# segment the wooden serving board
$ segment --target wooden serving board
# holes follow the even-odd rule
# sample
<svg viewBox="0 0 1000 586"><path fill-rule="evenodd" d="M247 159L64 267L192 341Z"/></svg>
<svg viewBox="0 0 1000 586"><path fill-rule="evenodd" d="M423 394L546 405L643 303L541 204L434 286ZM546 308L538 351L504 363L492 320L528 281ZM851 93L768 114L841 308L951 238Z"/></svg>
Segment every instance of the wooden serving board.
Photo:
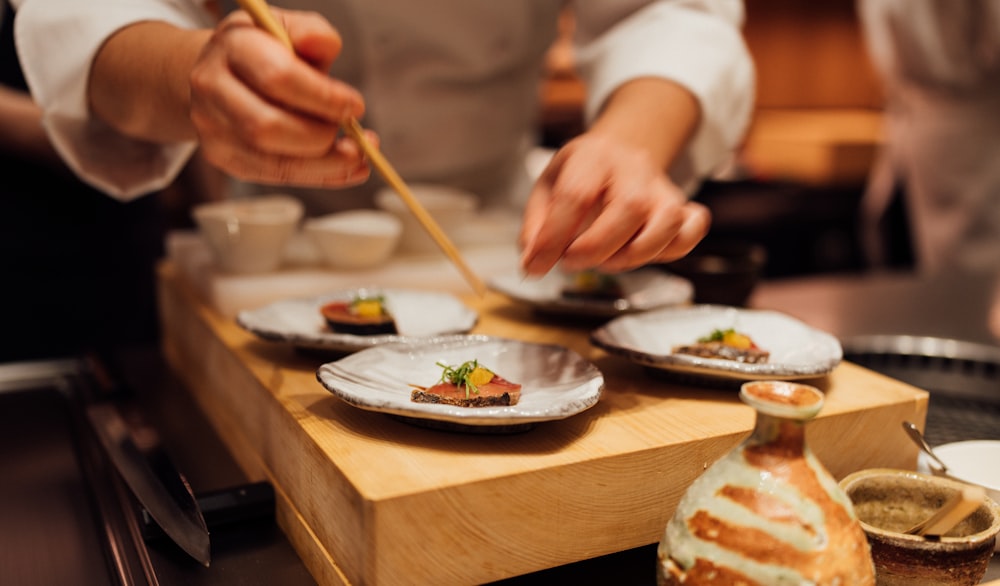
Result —
<svg viewBox="0 0 1000 586"><path fill-rule="evenodd" d="M657 542L682 493L701 472L750 433L755 415L732 390L708 389L670 382L590 345L588 337L594 325L544 319L496 294L463 300L481 313L475 333L564 345L592 361L606 376L606 388L598 406L568 419L543 423L523 434L479 435L430 430L345 404L326 391L316 379L316 368L335 357L308 355L281 344L259 340L203 301L170 261L160 266L159 287L165 354L249 476L269 479L277 490L279 523L318 581L323 584L475 584L505 578ZM827 376L809 381L826 392L826 406L807 431L813 450L837 478L866 467L915 468L916 449L899 429L902 420L924 423L929 398L926 392L845 362Z"/></svg>

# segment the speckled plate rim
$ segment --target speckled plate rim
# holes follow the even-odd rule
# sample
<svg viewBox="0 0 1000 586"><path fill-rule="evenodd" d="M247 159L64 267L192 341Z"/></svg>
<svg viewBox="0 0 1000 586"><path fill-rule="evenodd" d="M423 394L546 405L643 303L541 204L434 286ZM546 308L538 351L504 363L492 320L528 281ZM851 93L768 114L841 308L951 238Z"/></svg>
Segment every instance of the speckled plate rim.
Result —
<svg viewBox="0 0 1000 586"><path fill-rule="evenodd" d="M603 317L610 317L644 311L660 307L689 303L693 298L694 290L693 285L689 280L661 269L644 268L616 275L624 291L623 298L616 300L592 300L567 298L561 295L562 288L567 281L567 275L554 270L539 279L529 279L518 273L496 276L488 280L488 287L510 299L549 313Z"/></svg>
<svg viewBox="0 0 1000 586"><path fill-rule="evenodd" d="M236 317L236 324L264 340L289 344L299 348L349 353L388 343L417 344L440 336L467 333L477 324L479 315L453 295L443 292L369 286L338 290L315 296L283 299L255 309L240 311ZM333 301L347 301L359 295L380 295L384 295L396 318L400 333L366 336L332 332L326 326L320 311L321 305ZM420 330L418 335L407 334L413 330Z"/></svg>
<svg viewBox="0 0 1000 586"><path fill-rule="evenodd" d="M418 345L387 344L363 350L338 360L323 364L317 369L316 376L321 385L343 401L361 409L409 418L448 422L469 426L512 426L564 419L582 412L597 404L604 389L604 378L599 369L574 351L561 346L534 343L482 335L455 335L428 340ZM522 395L518 404L510 406L471 408L438 404L414 403L410 399L413 384L430 385L436 383L442 373L437 361L455 365L475 358L504 378L522 384Z"/></svg>
<svg viewBox="0 0 1000 586"><path fill-rule="evenodd" d="M843 352L839 339L778 311L747 309L726 306L701 304L678 308L665 308L641 314L621 316L591 332L590 340L592 344L614 355L621 356L642 365L673 372L694 374L711 379L742 380L792 380L818 377L829 373L842 361ZM670 353L669 348L677 344L691 343L715 329L733 327L747 334L763 348L773 352L769 363L755 364ZM790 353L776 351L780 348L794 348L794 359Z"/></svg>

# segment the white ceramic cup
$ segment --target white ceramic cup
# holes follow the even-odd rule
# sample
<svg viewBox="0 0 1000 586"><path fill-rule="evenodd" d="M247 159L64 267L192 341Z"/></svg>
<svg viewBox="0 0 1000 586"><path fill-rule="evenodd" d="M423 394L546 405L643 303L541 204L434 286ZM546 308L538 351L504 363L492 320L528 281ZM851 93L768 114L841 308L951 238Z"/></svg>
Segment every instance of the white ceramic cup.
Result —
<svg viewBox="0 0 1000 586"><path fill-rule="evenodd" d="M280 194L214 202L198 205L192 211L195 222L208 244L220 268L227 273L243 274L270 272L280 267L287 243L297 229L304 212L302 203L291 196Z"/></svg>
<svg viewBox="0 0 1000 586"><path fill-rule="evenodd" d="M397 216L387 211L360 209L330 214L305 220L304 230L330 267L347 270L372 268L383 264L389 259L396 248L403 230L403 223Z"/></svg>
<svg viewBox="0 0 1000 586"><path fill-rule="evenodd" d="M478 207L478 199L474 193L442 185L416 183L409 186L415 198L419 201L438 224L444 233L458 246L464 225L474 218ZM437 243L428 235L425 229L411 212L399 195L393 189L381 189L375 196L376 206L395 215L401 220L403 227L398 250L409 253L427 253L439 250Z"/></svg>

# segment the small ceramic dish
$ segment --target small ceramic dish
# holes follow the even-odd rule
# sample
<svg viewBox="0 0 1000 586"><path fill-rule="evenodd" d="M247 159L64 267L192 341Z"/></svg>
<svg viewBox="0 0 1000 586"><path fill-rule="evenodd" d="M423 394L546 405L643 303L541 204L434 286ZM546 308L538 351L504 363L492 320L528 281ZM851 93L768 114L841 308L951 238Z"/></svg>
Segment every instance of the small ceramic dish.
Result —
<svg viewBox="0 0 1000 586"><path fill-rule="evenodd" d="M238 325L265 340L290 344L305 349L339 352L352 352L386 343L421 343L443 335L465 333L472 329L478 321L478 314L452 295L440 292L371 287L337 291L317 297L285 299L256 309L240 311L236 318ZM320 310L323 305L336 301L348 302L358 297L382 296L386 307L393 317L398 334L361 335L332 332Z"/></svg>
<svg viewBox="0 0 1000 586"><path fill-rule="evenodd" d="M762 245L744 241L729 240L723 241L706 238L687 255L671 263L661 265L667 270L690 280L694 287L694 299L696 303L744 306L760 278L766 264L767 256L766 250Z"/></svg>
<svg viewBox="0 0 1000 586"><path fill-rule="evenodd" d="M325 388L344 401L359 408L396 416L410 423L449 430L489 433L524 431L537 423L567 418L590 408L598 402L604 387L604 377L598 369L575 352L562 347L486 336L464 335L427 340L419 345L389 344L376 346L323 365L317 370L317 379ZM442 369L437 363L457 365L473 359L509 381L522 385L520 401L513 406L466 407L443 404L417 403L410 400L414 385L431 386L441 379Z"/></svg>
<svg viewBox="0 0 1000 586"><path fill-rule="evenodd" d="M219 267L226 272L236 274L262 273L277 270L282 262L286 247L297 230L304 212L304 206L300 201L288 195L277 194L266 196L220 201L201 204L193 208L192 215L201 233L204 237Z"/></svg>
<svg viewBox="0 0 1000 586"><path fill-rule="evenodd" d="M968 517L942 536L922 536L907 534L907 530L930 517L947 501L962 490L963 484L955 480L903 470L885 469L867 469L849 475L839 483L851 500L856 514L868 538L875 567L877 584L881 586L909 586L915 584L927 586L958 586L979 584L988 567L1000 527L1000 506L988 499Z"/></svg>
<svg viewBox="0 0 1000 586"><path fill-rule="evenodd" d="M402 222L396 215L379 210L359 209L335 213L305 220L304 231L312 241L330 267L335 269L348 270L368 269L384 264L396 249L402 230Z"/></svg>
<svg viewBox="0 0 1000 586"><path fill-rule="evenodd" d="M713 305L696 305L687 307L665 308L638 314L617 317L591 333L591 343L613 354L653 368L691 376L694 379L741 381L773 379L778 380L806 379L827 374L839 364L843 355L840 343L834 336L811 327L787 315L773 311L744 309ZM674 353L674 347L691 344L715 331L733 329L750 337L760 348L770 353L767 362L755 363Z"/></svg>
<svg viewBox="0 0 1000 586"><path fill-rule="evenodd" d="M616 280L621 290L621 297L611 298L569 297L564 292L571 284L574 276L554 271L538 279L526 278L518 272L495 277L488 282L489 287L515 301L526 304L537 310L548 313L602 317L610 317L688 303L693 297L693 285L686 279L656 268L645 268L610 276Z"/></svg>

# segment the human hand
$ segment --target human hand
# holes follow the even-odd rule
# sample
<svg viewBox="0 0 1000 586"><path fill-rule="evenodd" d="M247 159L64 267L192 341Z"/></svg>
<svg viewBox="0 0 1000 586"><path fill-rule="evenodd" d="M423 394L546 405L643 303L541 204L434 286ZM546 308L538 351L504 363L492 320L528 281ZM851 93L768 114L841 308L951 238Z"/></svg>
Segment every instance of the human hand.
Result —
<svg viewBox="0 0 1000 586"><path fill-rule="evenodd" d="M570 142L557 152L533 188L526 207L520 237L522 270L528 275L539 276L549 272L558 262L565 271L577 271L593 268L610 273L625 271L648 263L672 261L685 255L707 234L711 219L710 211L701 204L688 201L686 196L644 151L593 133L585 133Z"/></svg>
<svg viewBox="0 0 1000 586"><path fill-rule="evenodd" d="M270 184L288 184L322 187L340 187L364 182L371 172L359 145L351 138L339 135L341 122L352 116L359 117L365 112L363 100L358 90L328 76L327 72L341 50L341 37L328 21L315 13L272 9L286 29L295 49L294 54L279 41L255 26L246 12L237 11L220 22L198 59L190 76L191 98L190 116L197 132L204 158L227 173L240 179ZM368 131L368 139L378 146L377 136Z"/></svg>

